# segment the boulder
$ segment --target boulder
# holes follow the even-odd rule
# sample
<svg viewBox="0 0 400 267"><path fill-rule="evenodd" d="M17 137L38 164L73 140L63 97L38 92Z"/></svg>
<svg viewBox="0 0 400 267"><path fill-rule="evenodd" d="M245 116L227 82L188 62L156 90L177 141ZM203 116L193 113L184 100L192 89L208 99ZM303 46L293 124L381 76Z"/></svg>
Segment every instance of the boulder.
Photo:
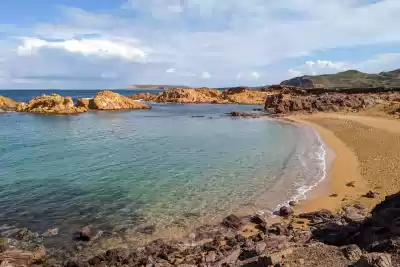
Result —
<svg viewBox="0 0 400 267"><path fill-rule="evenodd" d="M2 110L4 112L10 111L14 111L20 103L13 100L9 98L2 96L0 96L0 110Z"/></svg>
<svg viewBox="0 0 400 267"><path fill-rule="evenodd" d="M360 260L355 264L355 267L393 267L390 254L382 253L372 253L361 256Z"/></svg>
<svg viewBox="0 0 400 267"><path fill-rule="evenodd" d="M367 198L377 198L379 197L379 193L372 191L370 191L366 193L365 196Z"/></svg>
<svg viewBox="0 0 400 267"><path fill-rule="evenodd" d="M372 215L371 219L380 225L388 229L392 234L396 235L400 235L400 192L393 195L386 197L384 201L379 204L375 206L371 213Z"/></svg>
<svg viewBox="0 0 400 267"><path fill-rule="evenodd" d="M134 100L152 101L153 101L157 98L157 94L145 93L140 93L138 94L133 94L130 96L128 97Z"/></svg>
<svg viewBox="0 0 400 267"><path fill-rule="evenodd" d="M89 101L89 108L96 110L122 110L143 109L151 109L147 104L139 102L125 96L120 95L111 91L103 91L98 93L97 93L95 97Z"/></svg>
<svg viewBox="0 0 400 267"><path fill-rule="evenodd" d="M77 100L77 104L76 106L78 107L82 107L88 109L89 107L90 99L86 98L81 98Z"/></svg>
<svg viewBox="0 0 400 267"><path fill-rule="evenodd" d="M289 207L288 206L284 206L279 209L279 214L280 216L285 217L289 216L293 214L293 210Z"/></svg>
<svg viewBox="0 0 400 267"><path fill-rule="evenodd" d="M361 250L357 245L353 244L348 246L342 247L342 251L345 257L351 261L351 262L355 262L359 260L360 259L362 255L362 251Z"/></svg>
<svg viewBox="0 0 400 267"><path fill-rule="evenodd" d="M235 117L254 118L259 118L260 116L260 114L250 113L238 111L231 111L233 112L229 113L230 116Z"/></svg>
<svg viewBox="0 0 400 267"><path fill-rule="evenodd" d="M63 97L57 94L53 94L49 95L41 95L43 96L33 98L28 104L23 103L17 106L17 111L22 112L27 112L49 114L57 114L66 115L82 113L87 111L87 108L83 107L79 107L75 106L71 97Z"/></svg>
<svg viewBox="0 0 400 267"><path fill-rule="evenodd" d="M228 228L238 229L242 227L243 224L240 219L236 216L232 214L227 217L223 219L222 224L223 225Z"/></svg>

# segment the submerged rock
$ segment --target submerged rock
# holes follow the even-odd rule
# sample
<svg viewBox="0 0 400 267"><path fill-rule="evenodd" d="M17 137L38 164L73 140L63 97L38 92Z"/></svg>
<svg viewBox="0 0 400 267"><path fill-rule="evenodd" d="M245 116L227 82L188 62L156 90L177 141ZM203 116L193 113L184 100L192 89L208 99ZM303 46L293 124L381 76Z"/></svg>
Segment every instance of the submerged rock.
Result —
<svg viewBox="0 0 400 267"><path fill-rule="evenodd" d="M95 97L89 101L89 108L97 110L121 110L142 109L150 109L151 107L144 103L139 102L125 96L115 93L111 91L103 91L98 93L97 93Z"/></svg>
<svg viewBox="0 0 400 267"><path fill-rule="evenodd" d="M79 107L75 106L71 97L63 97L57 94L53 94L49 95L41 95L43 96L33 98L28 104L23 103L17 106L17 111L22 112L27 112L49 114L60 114L65 115L81 113L87 111L87 109L83 107Z"/></svg>

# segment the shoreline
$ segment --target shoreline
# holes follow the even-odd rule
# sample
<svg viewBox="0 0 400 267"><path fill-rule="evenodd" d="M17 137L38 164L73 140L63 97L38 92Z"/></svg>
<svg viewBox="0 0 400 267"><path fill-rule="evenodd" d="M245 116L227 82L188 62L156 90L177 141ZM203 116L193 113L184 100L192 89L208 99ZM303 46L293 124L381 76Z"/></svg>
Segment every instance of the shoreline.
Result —
<svg viewBox="0 0 400 267"><path fill-rule="evenodd" d="M360 203L368 208L372 207L380 201L384 200L385 196L395 193L400 190L400 182L395 173L400 173L400 167L396 164L400 147L400 121L386 117L371 116L360 114L317 113L310 115L294 115L285 117L284 120L309 126L319 133L325 143L335 152L336 156L329 170L328 178L320 183L307 195L307 199L300 202L298 210L302 212L309 212L321 209L327 209L338 213L343 206ZM364 195L370 191L378 193L379 197L368 198ZM356 186L347 186L352 182Z"/></svg>
<svg viewBox="0 0 400 267"><path fill-rule="evenodd" d="M351 199L355 197L361 192L365 185L359 171L359 167L357 157L354 152L349 149L346 144L335 135L334 132L308 120L310 117L298 115L285 117L284 119L293 123L298 124L305 125L312 128L327 146L327 150L332 150L334 154L334 158L330 160L326 158L326 163L330 163L327 169L327 173L325 179L321 179L318 183L311 187L311 189L306 192L306 198L300 201L296 212L310 212L322 209L327 209L333 212L337 212L347 201L342 201L344 198ZM357 188L357 189L345 186L352 181L356 181L356 183L363 186ZM331 197L332 193L339 195L335 197ZM351 176L351 179L345 178Z"/></svg>

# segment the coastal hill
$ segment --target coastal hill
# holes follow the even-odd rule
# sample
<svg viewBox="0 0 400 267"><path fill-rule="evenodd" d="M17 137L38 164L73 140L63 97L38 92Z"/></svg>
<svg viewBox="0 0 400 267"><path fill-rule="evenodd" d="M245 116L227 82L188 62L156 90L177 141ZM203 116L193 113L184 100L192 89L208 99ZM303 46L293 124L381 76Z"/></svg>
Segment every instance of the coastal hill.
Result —
<svg viewBox="0 0 400 267"><path fill-rule="evenodd" d="M305 88L350 88L373 87L400 87L400 69L387 72L382 72L378 74L372 74L361 72L357 70L349 70L341 72L334 74L329 74L310 76L306 75L306 76L297 77L287 80L281 82L281 85L287 85Z"/></svg>

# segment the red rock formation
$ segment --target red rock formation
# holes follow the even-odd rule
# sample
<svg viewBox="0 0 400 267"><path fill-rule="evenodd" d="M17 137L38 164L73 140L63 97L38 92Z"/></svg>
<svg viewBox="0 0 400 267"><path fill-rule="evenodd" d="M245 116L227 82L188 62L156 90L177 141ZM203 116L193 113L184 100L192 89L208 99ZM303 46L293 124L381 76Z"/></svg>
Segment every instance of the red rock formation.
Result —
<svg viewBox="0 0 400 267"><path fill-rule="evenodd" d="M0 110L15 110L16 108L20 103L13 100L9 98L2 96L0 96Z"/></svg>
<svg viewBox="0 0 400 267"><path fill-rule="evenodd" d="M17 106L17 111L22 112L42 113L47 114L63 114L65 115L81 113L87 111L87 109L83 107L75 107L71 97L63 97L57 94L52 94L50 95L41 95L43 96L33 98L28 104L23 103Z"/></svg>
<svg viewBox="0 0 400 267"><path fill-rule="evenodd" d="M116 110L137 109L150 109L151 107L143 103L138 102L130 98L118 94L110 91L103 91L98 93L97 93L95 97L89 101L89 108L99 110Z"/></svg>

